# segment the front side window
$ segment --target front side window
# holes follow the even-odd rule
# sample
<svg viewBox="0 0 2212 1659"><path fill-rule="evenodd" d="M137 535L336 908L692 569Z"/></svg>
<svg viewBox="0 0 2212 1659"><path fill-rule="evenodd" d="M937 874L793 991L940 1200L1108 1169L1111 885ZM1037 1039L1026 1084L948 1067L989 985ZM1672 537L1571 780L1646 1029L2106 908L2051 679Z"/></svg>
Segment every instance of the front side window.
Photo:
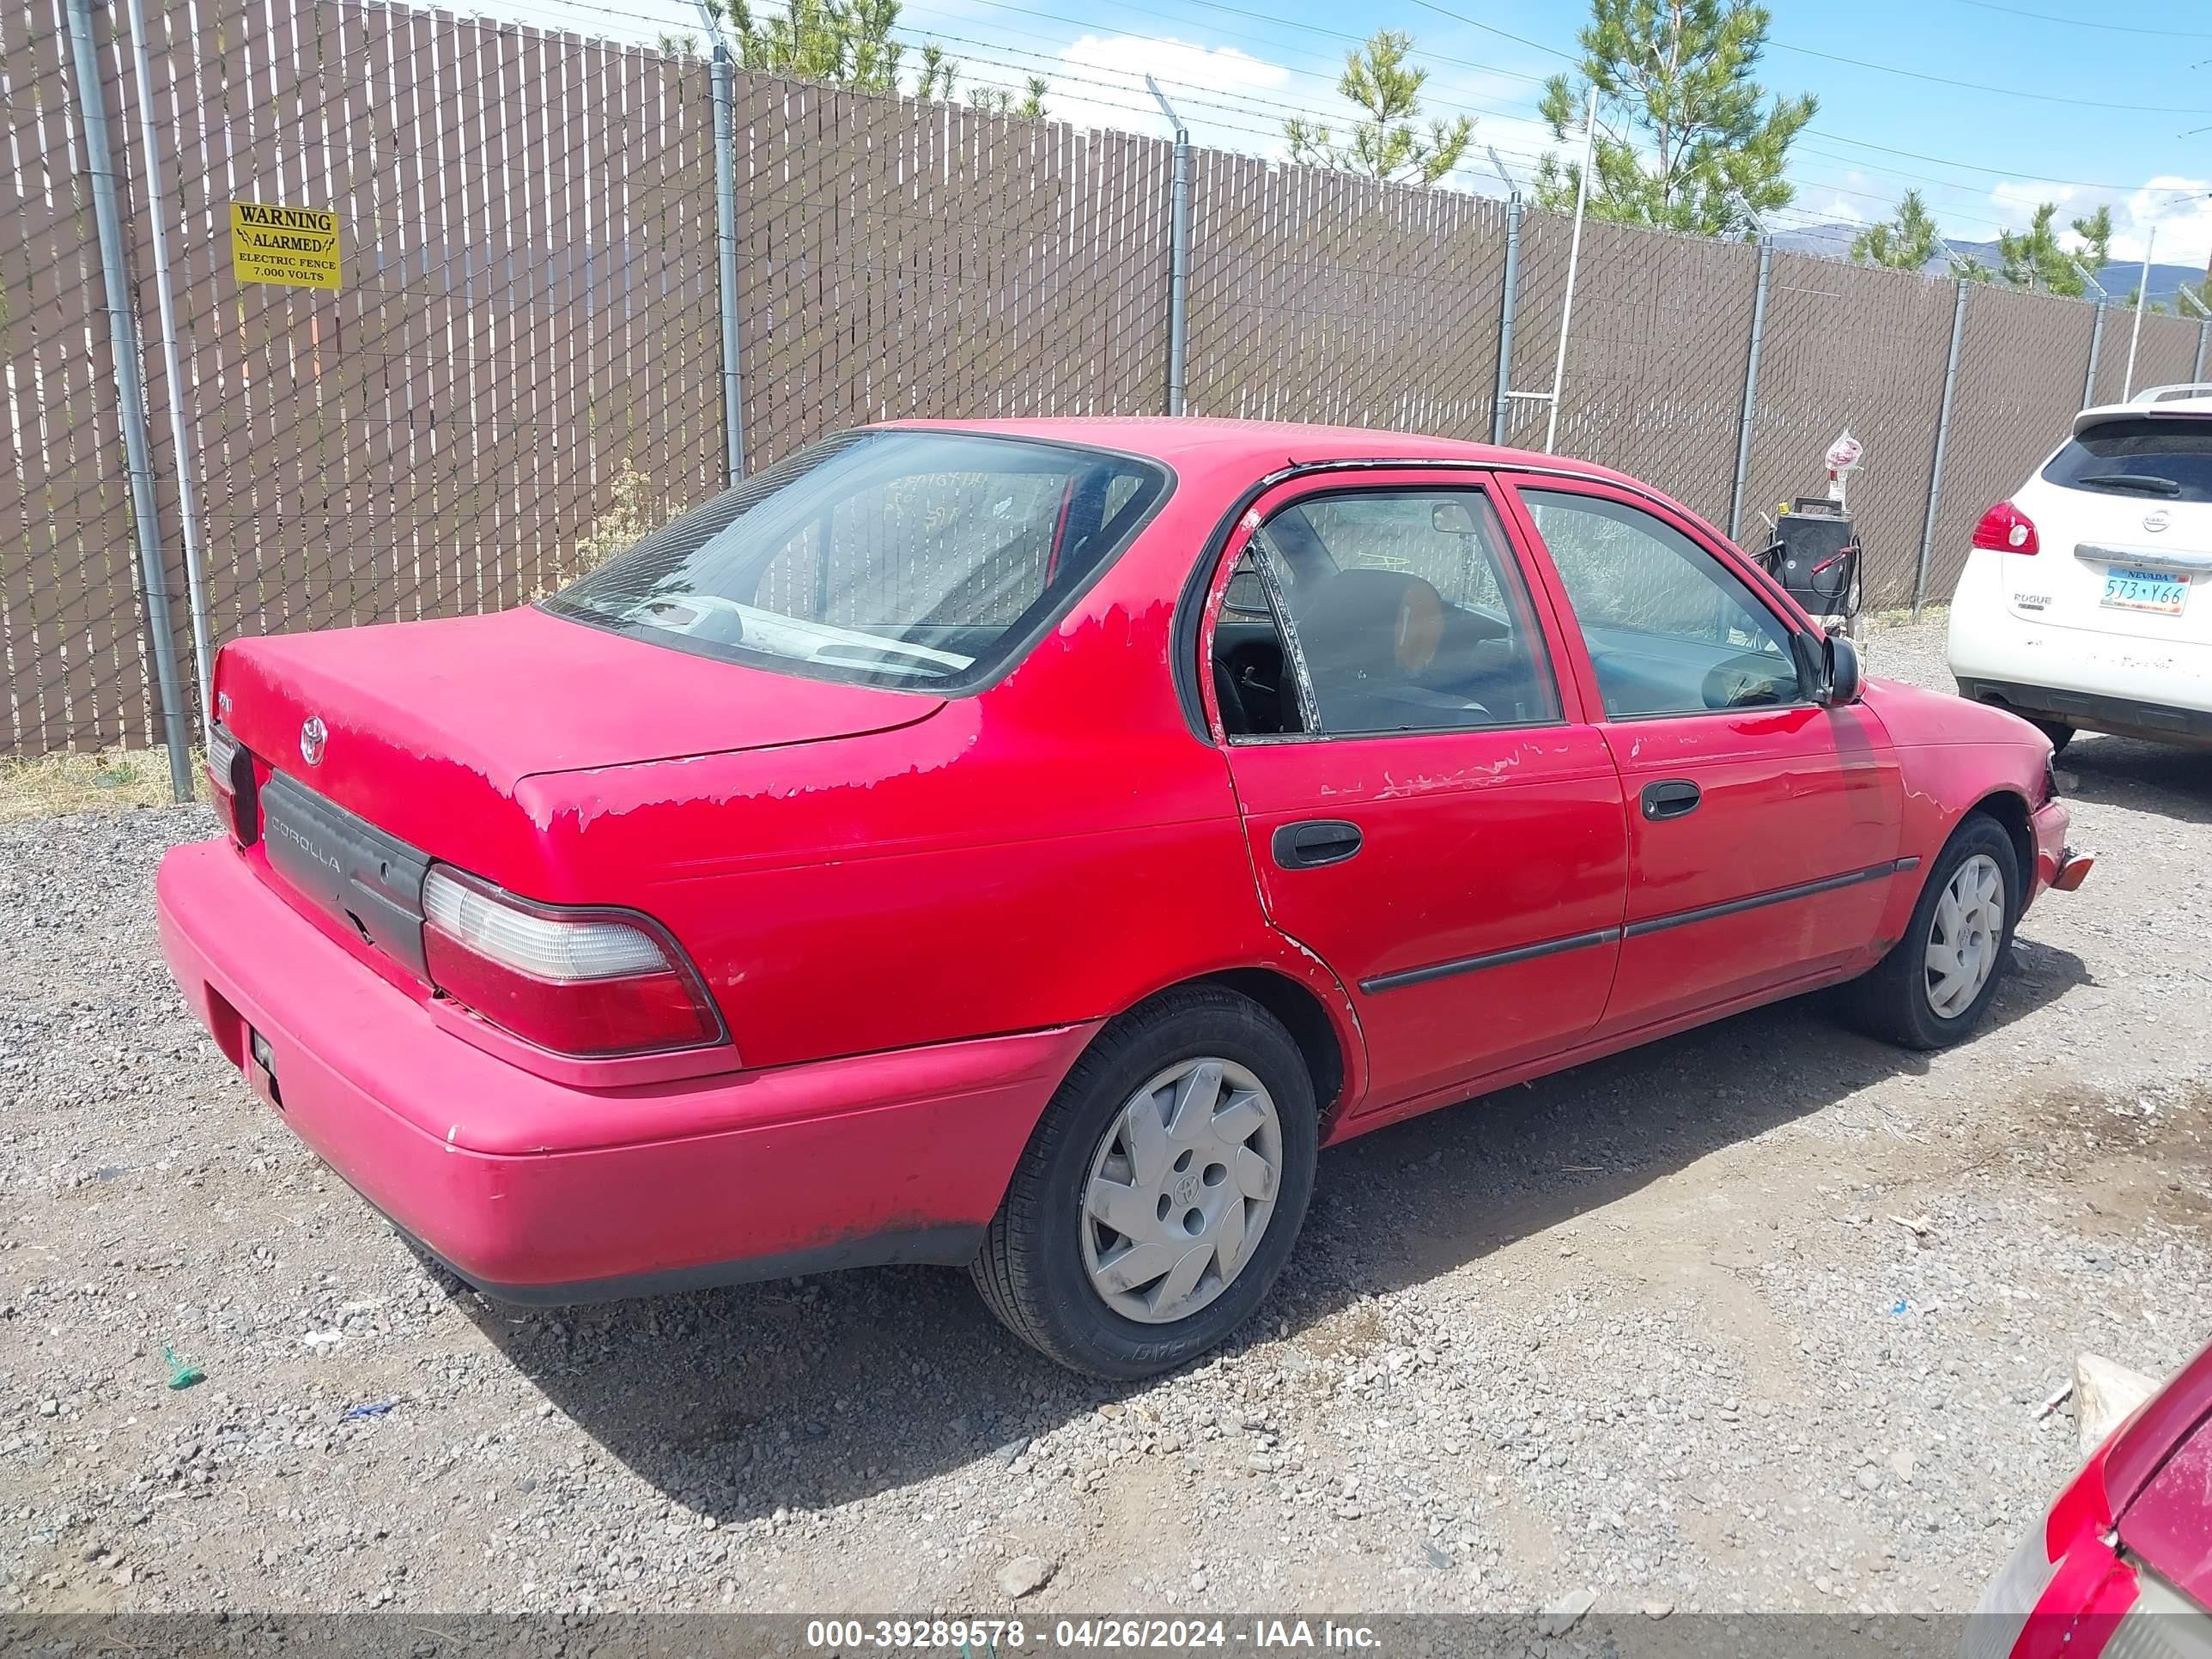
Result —
<svg viewBox="0 0 2212 1659"><path fill-rule="evenodd" d="M1649 512L1607 498L1524 488L1520 491L1556 568L1588 647L1607 715L1618 717L1705 712L1796 702L1802 695L1790 632L1735 574L1685 534Z"/></svg>
<svg viewBox="0 0 2212 1659"><path fill-rule="evenodd" d="M1493 507L1478 489L1373 489L1310 497L1279 508L1261 526L1232 579L1217 633L1215 683L1232 736L1314 728L1327 735L1475 729L1556 720L1559 711L1553 679L1523 586ZM1255 600L1273 599L1256 575L1262 558L1287 613L1287 629L1279 629L1272 604L1255 617ZM1297 672L1302 661L1306 695L1297 695Z"/></svg>
<svg viewBox="0 0 2212 1659"><path fill-rule="evenodd" d="M817 444L678 519L545 602L556 614L754 664L856 683L958 690L986 684L1085 580L1123 547L1168 487L1164 470L1139 459L1074 447L950 432L890 429L847 433Z"/></svg>

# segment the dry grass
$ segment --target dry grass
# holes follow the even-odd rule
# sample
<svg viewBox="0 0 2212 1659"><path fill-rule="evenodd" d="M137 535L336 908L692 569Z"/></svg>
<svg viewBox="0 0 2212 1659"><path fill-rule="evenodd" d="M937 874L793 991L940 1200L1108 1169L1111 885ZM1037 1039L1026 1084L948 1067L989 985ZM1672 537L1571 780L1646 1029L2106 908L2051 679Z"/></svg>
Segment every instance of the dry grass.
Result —
<svg viewBox="0 0 2212 1659"><path fill-rule="evenodd" d="M94 752L60 752L33 759L0 760L0 822L76 812L125 810L168 805L172 799L166 751L113 748ZM195 750L191 760L195 799L204 799L200 754Z"/></svg>

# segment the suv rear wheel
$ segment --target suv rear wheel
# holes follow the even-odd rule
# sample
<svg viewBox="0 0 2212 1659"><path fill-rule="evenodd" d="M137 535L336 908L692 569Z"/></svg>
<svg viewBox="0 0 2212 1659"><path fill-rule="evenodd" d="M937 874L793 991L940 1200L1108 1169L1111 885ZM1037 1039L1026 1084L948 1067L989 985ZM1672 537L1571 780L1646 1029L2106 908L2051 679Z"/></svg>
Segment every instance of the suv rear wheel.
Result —
<svg viewBox="0 0 2212 1659"><path fill-rule="evenodd" d="M971 1272L988 1305L1012 1332L1061 1364L1103 1376L1136 1378L1178 1365L1224 1340L1263 1300L1293 1247L1312 1190L1318 1123L1310 1077L1289 1032L1258 1004L1224 989L1200 988L1166 994L1107 1026L1072 1069L1035 1130Z"/></svg>

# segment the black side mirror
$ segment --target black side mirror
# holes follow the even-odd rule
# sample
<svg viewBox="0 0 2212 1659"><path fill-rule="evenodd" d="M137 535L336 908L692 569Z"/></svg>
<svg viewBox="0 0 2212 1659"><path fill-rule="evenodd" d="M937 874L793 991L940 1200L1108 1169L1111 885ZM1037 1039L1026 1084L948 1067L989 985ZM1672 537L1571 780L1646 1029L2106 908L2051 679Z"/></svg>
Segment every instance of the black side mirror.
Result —
<svg viewBox="0 0 2212 1659"><path fill-rule="evenodd" d="M1818 641L1808 633L1799 632L1790 635L1791 651L1803 697L1815 703L1825 703L1827 671Z"/></svg>
<svg viewBox="0 0 2212 1659"><path fill-rule="evenodd" d="M1832 634L1826 636L1825 648L1826 690L1826 702L1830 706L1845 706L1858 702L1863 695L1863 677L1860 657L1854 642L1845 635Z"/></svg>

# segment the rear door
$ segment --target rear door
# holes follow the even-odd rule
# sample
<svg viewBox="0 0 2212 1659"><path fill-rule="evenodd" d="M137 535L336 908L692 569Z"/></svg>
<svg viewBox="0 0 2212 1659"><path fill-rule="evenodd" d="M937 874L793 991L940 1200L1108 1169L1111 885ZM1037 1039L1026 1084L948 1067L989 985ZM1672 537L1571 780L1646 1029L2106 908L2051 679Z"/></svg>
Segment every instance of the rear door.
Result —
<svg viewBox="0 0 2212 1659"><path fill-rule="evenodd" d="M2014 502L2037 526L2038 556L2008 556L2000 561L2008 607L2021 620L2170 645L2212 645L2212 408L2144 406L2093 413Z"/></svg>
<svg viewBox="0 0 2212 1659"><path fill-rule="evenodd" d="M1572 1046L1596 1024L1612 977L1626 885L1627 848L1619 781L1603 738L1582 719L1578 692L1555 672L1560 642L1548 605L1531 594L1486 475L1419 471L1287 484L1262 499L1232 539L1217 579L1206 644L1212 717L1228 757L1262 899L1275 926L1319 955L1352 991L1370 1054L1369 1111L1461 1088L1483 1075Z"/></svg>
<svg viewBox="0 0 2212 1659"><path fill-rule="evenodd" d="M1576 622L1576 665L1622 780L1632 860L1621 957L1601 1030L1622 1035L1822 975L1875 942L1896 867L1902 804L1898 762L1881 721L1863 707L1818 707L1801 683L1790 640L1797 625L1688 521L1626 492L1597 483L1519 483L1516 497L1547 556L1555 593Z"/></svg>

